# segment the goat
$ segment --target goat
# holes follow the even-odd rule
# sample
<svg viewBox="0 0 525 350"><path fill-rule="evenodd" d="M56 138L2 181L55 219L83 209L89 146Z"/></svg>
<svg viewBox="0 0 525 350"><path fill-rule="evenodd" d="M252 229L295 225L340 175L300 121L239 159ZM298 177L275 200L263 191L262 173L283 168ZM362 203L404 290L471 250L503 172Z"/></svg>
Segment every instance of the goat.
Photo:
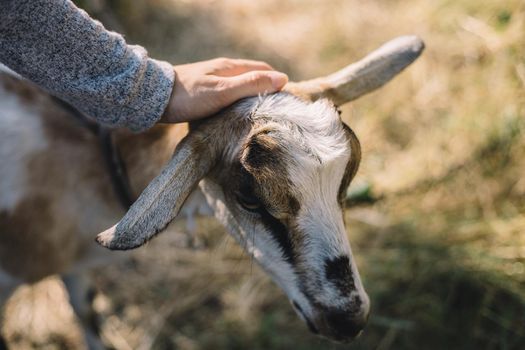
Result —
<svg viewBox="0 0 525 350"><path fill-rule="evenodd" d="M339 341L350 341L362 331L368 318L370 304L353 259L344 226L343 213L345 193L360 163L360 144L352 130L342 122L335 108L383 85L416 59L425 47L419 37L407 36L394 39L360 61L326 77L287 85L282 92L244 99L204 121L192 123L188 131L185 125L158 125L140 135L116 129L113 135L127 169L131 188L139 197L125 214L112 187L96 137L49 95L26 81L5 73L0 75L0 240L0 306L19 284L36 281L51 274L61 274L71 298L72 306L82 322L88 323L89 309L87 305L82 270L115 259L119 254L102 248L93 242L94 234L112 226L95 237L101 245L114 250L125 250L139 247L163 230L176 217L190 194L201 190L217 218L284 291L298 314L314 332ZM88 344L92 349L101 346L93 332L86 330ZM120 217L118 224L111 226Z"/></svg>

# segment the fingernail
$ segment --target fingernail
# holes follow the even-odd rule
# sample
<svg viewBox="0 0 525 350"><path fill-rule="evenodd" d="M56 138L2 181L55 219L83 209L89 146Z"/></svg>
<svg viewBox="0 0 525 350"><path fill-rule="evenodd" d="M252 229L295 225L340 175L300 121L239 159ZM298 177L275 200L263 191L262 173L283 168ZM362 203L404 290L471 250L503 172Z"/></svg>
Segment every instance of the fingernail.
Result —
<svg viewBox="0 0 525 350"><path fill-rule="evenodd" d="M273 88L276 90L280 90L288 81L288 77L286 74L278 72L272 72L270 75L271 80Z"/></svg>

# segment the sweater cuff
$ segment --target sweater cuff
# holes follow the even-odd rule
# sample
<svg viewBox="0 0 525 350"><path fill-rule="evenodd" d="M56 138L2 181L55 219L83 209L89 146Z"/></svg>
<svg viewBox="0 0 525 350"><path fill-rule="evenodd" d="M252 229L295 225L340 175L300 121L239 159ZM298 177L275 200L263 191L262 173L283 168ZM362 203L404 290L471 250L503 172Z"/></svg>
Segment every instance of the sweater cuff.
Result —
<svg viewBox="0 0 525 350"><path fill-rule="evenodd" d="M125 123L128 128L134 132L140 132L152 127L160 119L168 105L173 89L175 76L173 67L170 63L148 58L145 70L143 74L142 81L134 95L141 98L133 100L135 105L127 106L136 112L131 115L129 115Z"/></svg>

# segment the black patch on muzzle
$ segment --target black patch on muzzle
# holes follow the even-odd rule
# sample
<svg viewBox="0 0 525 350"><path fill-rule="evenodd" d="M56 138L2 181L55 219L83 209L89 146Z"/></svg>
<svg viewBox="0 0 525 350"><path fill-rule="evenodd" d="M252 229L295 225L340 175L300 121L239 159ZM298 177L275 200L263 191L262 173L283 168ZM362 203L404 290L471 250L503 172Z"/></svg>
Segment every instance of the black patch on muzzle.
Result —
<svg viewBox="0 0 525 350"><path fill-rule="evenodd" d="M345 295L349 294L356 289L355 284L354 277L350 267L350 260L348 256L340 256L333 259L325 259L325 273L327 280L334 284L339 290L341 294Z"/></svg>

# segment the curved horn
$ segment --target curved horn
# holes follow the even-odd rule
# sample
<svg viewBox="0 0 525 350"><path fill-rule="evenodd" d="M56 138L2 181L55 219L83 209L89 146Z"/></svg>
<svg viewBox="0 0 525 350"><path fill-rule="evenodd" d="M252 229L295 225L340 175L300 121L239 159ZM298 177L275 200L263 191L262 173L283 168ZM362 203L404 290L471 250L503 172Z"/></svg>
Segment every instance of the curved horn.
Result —
<svg viewBox="0 0 525 350"><path fill-rule="evenodd" d="M207 140L206 134L197 129L193 131L183 139L176 149L173 157L162 171L146 188L124 216L116 225L97 235L96 241L107 248L114 250L125 250L139 247L165 228L175 217L179 212L185 200L198 183L211 169L215 163L218 147Z"/></svg>
<svg viewBox="0 0 525 350"><path fill-rule="evenodd" d="M348 66L328 76L300 82L287 84L283 90L309 100L316 100L320 98L328 98L337 106L351 101L384 85L419 57L424 48L424 42L416 36L402 36L388 42L359 61Z"/></svg>

